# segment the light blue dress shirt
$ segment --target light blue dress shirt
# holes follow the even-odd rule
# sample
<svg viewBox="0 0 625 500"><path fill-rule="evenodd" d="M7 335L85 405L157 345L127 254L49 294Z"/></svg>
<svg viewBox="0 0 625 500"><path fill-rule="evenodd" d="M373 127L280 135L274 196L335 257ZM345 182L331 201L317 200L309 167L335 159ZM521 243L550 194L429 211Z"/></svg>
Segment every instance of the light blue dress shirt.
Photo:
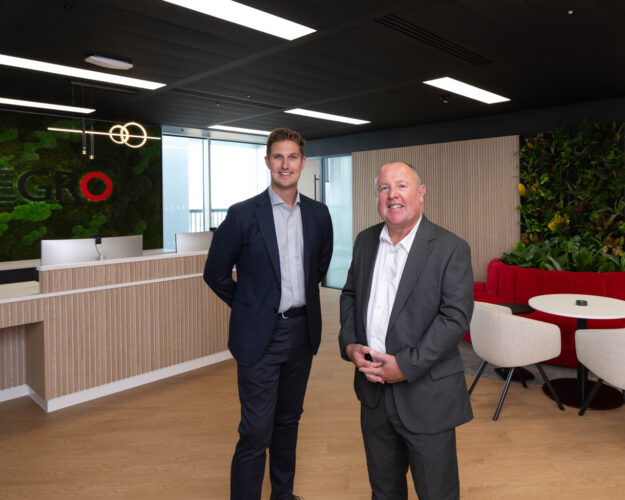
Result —
<svg viewBox="0 0 625 500"><path fill-rule="evenodd" d="M293 307L298 307L306 304L305 293L305 279L303 259L304 252L302 220L300 206L300 198L299 191L292 209L269 187L268 191L271 201L279 253L281 280L281 298L278 312L284 312Z"/></svg>

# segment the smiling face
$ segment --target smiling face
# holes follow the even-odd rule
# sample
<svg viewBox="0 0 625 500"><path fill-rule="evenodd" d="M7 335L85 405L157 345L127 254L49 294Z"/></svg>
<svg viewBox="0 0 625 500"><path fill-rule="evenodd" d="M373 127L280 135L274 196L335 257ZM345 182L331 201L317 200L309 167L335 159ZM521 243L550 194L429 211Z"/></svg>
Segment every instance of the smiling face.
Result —
<svg viewBox="0 0 625 500"><path fill-rule="evenodd" d="M401 162L395 162L384 165L381 169L378 176L376 185L378 213L387 224L389 233L394 241L393 234L402 238L409 233L421 217L423 211L424 195L426 190L425 185L421 184L417 174L412 168Z"/></svg>
<svg viewBox="0 0 625 500"><path fill-rule="evenodd" d="M284 140L272 143L270 153L265 158L266 165L270 169L272 189L278 194L296 190L298 181L305 162L305 158L302 153L300 147L296 142L289 140Z"/></svg>

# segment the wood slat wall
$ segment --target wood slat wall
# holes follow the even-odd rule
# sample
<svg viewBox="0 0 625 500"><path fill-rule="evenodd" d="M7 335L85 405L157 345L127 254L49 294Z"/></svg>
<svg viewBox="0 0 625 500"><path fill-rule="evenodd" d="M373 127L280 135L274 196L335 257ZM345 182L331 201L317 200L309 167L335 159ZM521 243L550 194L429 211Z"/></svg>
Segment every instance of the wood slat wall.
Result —
<svg viewBox="0 0 625 500"><path fill-rule="evenodd" d="M466 240L471 245L474 276L476 280L485 280L487 264L493 258L501 256L503 252L511 250L520 238L519 214L516 208L519 203L518 184L519 173L517 152L519 148L519 136L508 136L496 138L463 141L361 152L352 154L354 238L360 231L380 221L377 211L374 193L374 179L382 165L391 161L405 161L415 166L426 188L424 213L430 220L448 229Z"/></svg>
<svg viewBox="0 0 625 500"><path fill-rule="evenodd" d="M82 290L25 298L0 304L0 390L27 384L43 399L48 400L227 350L227 328L230 312L228 307L210 291L197 271L203 267L205 257L190 256L185 259L159 259L165 261L146 265L141 261L137 269L129 268L127 275L148 280L131 283L121 271L126 267L115 264L112 272L97 271L104 276L111 275L123 283ZM56 277L47 283L58 283L61 289L78 284L92 286L98 280L91 266L50 271ZM186 271L191 274L172 277L168 275ZM155 281L152 273L162 277Z"/></svg>
<svg viewBox="0 0 625 500"><path fill-rule="evenodd" d="M25 326L14 326L8 328L0 329L0 390L16 387L26 383L25 348Z"/></svg>

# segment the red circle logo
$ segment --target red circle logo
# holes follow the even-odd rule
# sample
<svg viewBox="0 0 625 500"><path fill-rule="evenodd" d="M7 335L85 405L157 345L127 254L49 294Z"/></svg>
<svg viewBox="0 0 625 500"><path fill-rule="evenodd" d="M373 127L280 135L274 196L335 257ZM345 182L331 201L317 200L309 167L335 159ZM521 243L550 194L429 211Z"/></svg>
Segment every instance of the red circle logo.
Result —
<svg viewBox="0 0 625 500"><path fill-rule="evenodd" d="M92 201L102 201L106 199L111 195L113 188L113 181L104 173L95 171L87 173L81 180L80 183L80 189L83 195L88 199ZM88 186L89 181L95 178L101 179L105 184L105 188L104 192L98 195L93 194L89 191Z"/></svg>

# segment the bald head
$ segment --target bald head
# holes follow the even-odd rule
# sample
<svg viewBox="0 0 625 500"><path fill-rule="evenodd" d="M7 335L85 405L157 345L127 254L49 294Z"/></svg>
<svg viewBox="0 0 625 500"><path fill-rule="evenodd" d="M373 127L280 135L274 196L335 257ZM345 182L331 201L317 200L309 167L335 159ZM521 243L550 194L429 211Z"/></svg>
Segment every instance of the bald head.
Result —
<svg viewBox="0 0 625 500"><path fill-rule="evenodd" d="M405 237L417 223L421 217L423 209L425 186L421 182L415 168L405 162L392 162L383 165L376 178L376 191L378 212L387 225L392 241L396 243Z"/></svg>
<svg viewBox="0 0 625 500"><path fill-rule="evenodd" d="M379 170L374 180L374 186L376 197L377 199L378 193L378 181L379 177L382 172L386 167L395 166L402 166L406 167L411 170L416 179L417 186L421 184L421 181L415 167L410 164L406 162L400 162L394 161L396 162L390 162L383 165Z"/></svg>

